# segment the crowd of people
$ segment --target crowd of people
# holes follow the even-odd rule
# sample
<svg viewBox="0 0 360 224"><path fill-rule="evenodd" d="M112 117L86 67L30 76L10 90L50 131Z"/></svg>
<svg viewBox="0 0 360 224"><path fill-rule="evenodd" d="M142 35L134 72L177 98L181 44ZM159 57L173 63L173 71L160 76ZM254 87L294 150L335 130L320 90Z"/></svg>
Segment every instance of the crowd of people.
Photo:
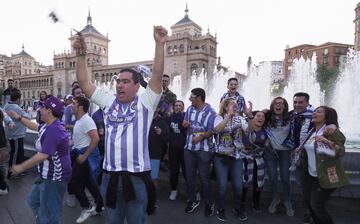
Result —
<svg viewBox="0 0 360 224"><path fill-rule="evenodd" d="M179 175L183 174L186 185L186 199L185 213L192 213L199 207L200 202L204 203L204 216L216 215L219 220L226 221L225 198L228 182L232 184L233 198L233 212L240 221L248 220L246 208L250 207L255 212L261 212L261 194L266 180L270 183L271 201L267 208L269 213L275 213L282 202L286 209L286 216L294 216L295 212L292 205L290 173L294 172L298 184L303 194L303 204L306 211L303 223L334 223L325 208L332 192L349 183L339 158L344 155L345 138L339 129L336 110L326 106L320 106L315 109L309 104L310 96L304 92L294 93L292 111L283 97L274 97L269 107L259 111L253 111L253 105L238 92L239 84L236 78L230 78L227 83L228 91L221 97L218 111L214 108L218 106L207 103L204 88L193 88L189 97L191 104L185 111L184 104L169 88L170 77L164 74L164 47L168 32L162 26L154 26L155 55L151 78L146 84L140 71L129 68L121 70L116 79L116 94L112 95L95 86L87 74L86 47L83 37L79 35L73 46L77 56L76 81L72 88L72 93L65 98L66 105L56 97L41 92L36 123L20 106L21 92L13 88L3 111L0 111L0 121L4 121L5 127L0 126L0 147L3 152L7 139L10 145L10 156L0 155L0 194L7 194L9 189L3 167L7 159L9 166L8 177L15 177L37 164L39 175L28 197L28 202L33 211L38 223L58 223L62 213L62 203L66 194L68 206L75 206L72 199L76 198L82 208L81 214L75 223L82 223L90 217L105 211L107 223L141 223L145 223L145 214L162 213L156 202L160 164L164 157L168 157L170 166L169 187L169 200L177 200ZM24 161L24 139L27 128L38 131L39 137L35 145L38 153L29 159ZM94 114L89 114L90 101L100 107ZM246 197L250 188L252 191L252 205L246 205ZM216 191L211 188L211 172L215 172ZM93 196L94 202L89 201L85 189ZM146 90L138 96L140 85ZM280 199L279 182L282 190Z"/></svg>

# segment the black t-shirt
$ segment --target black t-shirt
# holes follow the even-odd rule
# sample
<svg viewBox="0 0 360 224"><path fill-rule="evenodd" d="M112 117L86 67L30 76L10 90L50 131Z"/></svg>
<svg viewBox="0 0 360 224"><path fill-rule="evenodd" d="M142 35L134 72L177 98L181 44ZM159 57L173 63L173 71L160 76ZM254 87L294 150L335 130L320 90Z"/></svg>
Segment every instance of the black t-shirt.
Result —
<svg viewBox="0 0 360 224"><path fill-rule="evenodd" d="M150 159L161 159L162 151L164 147L168 142L169 138L169 128L164 118L160 117L162 116L158 116L154 118L153 119L149 132L149 149ZM162 130L160 135L156 134L155 127L159 127Z"/></svg>

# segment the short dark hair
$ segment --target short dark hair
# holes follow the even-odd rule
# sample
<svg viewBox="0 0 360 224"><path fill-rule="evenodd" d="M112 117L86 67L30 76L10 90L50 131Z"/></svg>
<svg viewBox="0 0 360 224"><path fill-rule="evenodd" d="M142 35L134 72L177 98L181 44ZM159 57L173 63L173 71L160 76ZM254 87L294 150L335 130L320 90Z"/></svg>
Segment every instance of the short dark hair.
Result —
<svg viewBox="0 0 360 224"><path fill-rule="evenodd" d="M294 94L293 98L298 97L304 97L307 102L309 102L310 97L308 93L302 92L298 92Z"/></svg>
<svg viewBox="0 0 360 224"><path fill-rule="evenodd" d="M131 68L123 68L125 69L121 69L119 73L119 74L124 72L128 72L132 74L132 78L135 84L139 83L140 81L140 76L142 75L135 70Z"/></svg>
<svg viewBox="0 0 360 224"><path fill-rule="evenodd" d="M163 74L163 78L164 77L170 78L170 76L166 74Z"/></svg>
<svg viewBox="0 0 360 224"><path fill-rule="evenodd" d="M21 94L22 95L20 91L16 90L14 90L10 92L10 99L11 101L15 101L21 98Z"/></svg>
<svg viewBox="0 0 360 224"><path fill-rule="evenodd" d="M201 88L195 88L191 90L191 93L197 96L200 96L201 98L201 100L205 102L206 96L205 90Z"/></svg>
<svg viewBox="0 0 360 224"><path fill-rule="evenodd" d="M12 79L8 79L7 82L11 81L14 82L14 80Z"/></svg>
<svg viewBox="0 0 360 224"><path fill-rule="evenodd" d="M175 106L175 103L181 103L183 106L184 108L185 105L183 101L181 100L176 100L174 103Z"/></svg>
<svg viewBox="0 0 360 224"><path fill-rule="evenodd" d="M72 88L72 95L75 96L75 90L80 89L81 89L80 86L76 85Z"/></svg>
<svg viewBox="0 0 360 224"><path fill-rule="evenodd" d="M338 116L336 110L330 107L326 106L320 106L316 108L315 111L320 108L323 108L325 113L325 124L328 125L333 124L337 127L339 127L338 120Z"/></svg>
<svg viewBox="0 0 360 224"><path fill-rule="evenodd" d="M82 96L78 96L73 99L76 100L79 106L82 106L85 113L87 113L89 109L90 103L90 102L86 97Z"/></svg>
<svg viewBox="0 0 360 224"><path fill-rule="evenodd" d="M234 77L230 78L229 78L227 82L227 84L228 86L231 81L236 81L238 84L238 79Z"/></svg>
<svg viewBox="0 0 360 224"><path fill-rule="evenodd" d="M74 81L71 85L73 88L74 86L75 85L79 85L79 82L78 81Z"/></svg>

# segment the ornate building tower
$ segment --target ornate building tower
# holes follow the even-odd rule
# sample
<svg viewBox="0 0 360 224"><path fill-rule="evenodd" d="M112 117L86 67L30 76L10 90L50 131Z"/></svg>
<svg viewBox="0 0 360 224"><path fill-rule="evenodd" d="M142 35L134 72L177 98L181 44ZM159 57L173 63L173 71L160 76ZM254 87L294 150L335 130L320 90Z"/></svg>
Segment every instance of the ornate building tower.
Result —
<svg viewBox="0 0 360 224"><path fill-rule="evenodd" d="M356 15L354 20L355 26L355 40L354 44L355 50L360 51L360 1L356 6L355 11Z"/></svg>
<svg viewBox="0 0 360 224"><path fill-rule="evenodd" d="M166 42L165 65L165 73L174 77L181 74L182 81L188 80L191 74L198 74L202 71L206 72L208 75L212 75L213 72L216 65L217 53L217 46L216 37L210 34L209 29L205 35L202 34L202 28L190 19L188 14L189 10L186 4L185 16L179 21L171 27L171 35Z"/></svg>
<svg viewBox="0 0 360 224"><path fill-rule="evenodd" d="M73 48L72 50L72 45L75 40L77 34L72 34L71 32L70 43L71 51L66 52L59 54L54 55L54 85L55 93L60 96L63 96L70 93L71 89L71 85L74 80L76 80L76 76L75 72L76 68L76 63L75 52ZM105 36L98 32L92 24L92 19L89 9L89 13L87 19L87 25L79 32L84 36L85 42L87 46L87 62L90 69L91 69L95 66L104 66L108 65L108 44L110 40Z"/></svg>

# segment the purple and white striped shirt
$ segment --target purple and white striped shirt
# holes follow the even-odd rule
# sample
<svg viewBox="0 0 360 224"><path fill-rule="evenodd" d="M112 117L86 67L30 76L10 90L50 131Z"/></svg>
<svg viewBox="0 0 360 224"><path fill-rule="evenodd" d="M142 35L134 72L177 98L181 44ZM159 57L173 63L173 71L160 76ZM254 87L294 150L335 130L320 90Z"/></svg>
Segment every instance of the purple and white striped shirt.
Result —
<svg viewBox="0 0 360 224"><path fill-rule="evenodd" d="M189 121L190 125L187 131L187 133L185 149L190 150L196 151L201 150L206 152L211 151L214 149L213 137L208 138L203 140L196 144L192 144L192 137L203 134L205 132L214 132L214 121L217 115L214 109L207 103L204 108L200 111L193 106L189 106L185 114L184 120Z"/></svg>
<svg viewBox="0 0 360 224"><path fill-rule="evenodd" d="M148 144L148 135L154 113L162 95L154 93L148 86L141 95L137 96L133 102L125 104L118 101L115 95L107 93L99 88L97 88L91 98L93 102L103 108L105 128L105 152L103 165L103 169L107 171L126 171L135 173L147 171L151 169L150 164Z"/></svg>
<svg viewBox="0 0 360 224"><path fill-rule="evenodd" d="M70 181L72 171L71 164L70 155L70 151L68 143L68 134L63 124L60 120L55 120L51 125L44 124L39 127L39 138L37 146L37 150L42 153L50 155L49 157L38 165L38 171L40 175L43 179L66 182Z"/></svg>

